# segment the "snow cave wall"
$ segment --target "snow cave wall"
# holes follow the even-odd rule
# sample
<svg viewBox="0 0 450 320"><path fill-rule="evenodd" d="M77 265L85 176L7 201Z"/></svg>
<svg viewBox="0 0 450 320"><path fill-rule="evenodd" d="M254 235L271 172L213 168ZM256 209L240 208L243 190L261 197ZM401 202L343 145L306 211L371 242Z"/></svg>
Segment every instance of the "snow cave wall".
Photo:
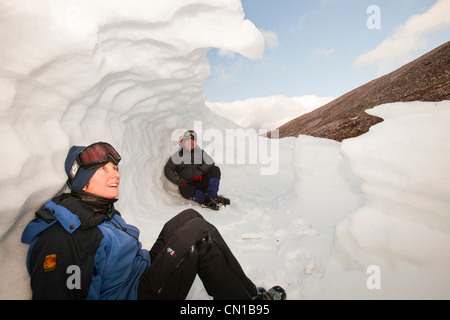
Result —
<svg viewBox="0 0 450 320"><path fill-rule="evenodd" d="M72 144L85 145L98 141L108 141L122 153L121 174L135 179L121 179L121 209L126 210L127 204L135 202L144 209L152 208L156 197L163 202L165 193L159 192L164 182L151 180L153 170L160 170L175 144L170 137L174 129L192 128L194 120L201 120L204 127L220 128L225 124L205 106L203 86L210 73L210 66L205 53L212 48L221 48L239 53L251 59L260 58L265 47L262 35L250 21L246 21L240 0L221 1L213 0L127 1L125 7L122 1L100 0L96 1L37 0L35 1L0 2L1 29L0 72L1 97L0 108L0 145L2 149L0 176L1 217L0 234L1 270L22 269L18 273L1 272L1 286L18 285L28 292L28 276L24 268L26 247L16 244L24 227L44 198L48 199L62 188L65 175L63 164L67 151ZM134 192L126 192L130 183L142 186Z"/></svg>

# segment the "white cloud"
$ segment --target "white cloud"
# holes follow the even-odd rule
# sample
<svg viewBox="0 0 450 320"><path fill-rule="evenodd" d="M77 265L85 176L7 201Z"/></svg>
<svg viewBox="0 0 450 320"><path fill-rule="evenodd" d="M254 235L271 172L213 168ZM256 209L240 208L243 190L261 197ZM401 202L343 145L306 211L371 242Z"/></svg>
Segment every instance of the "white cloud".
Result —
<svg viewBox="0 0 450 320"><path fill-rule="evenodd" d="M276 32L268 30L260 30L264 38L265 42L267 48L273 48L277 47L279 43L278 40L278 36Z"/></svg>
<svg viewBox="0 0 450 320"><path fill-rule="evenodd" d="M320 97L313 95L309 95L298 97L293 97L289 98L281 95L258 98L253 98L226 103L215 103L207 102L206 105L215 113L234 122L243 128L264 129L274 129L286 123L291 120L316 109L335 99L331 97Z"/></svg>
<svg viewBox="0 0 450 320"><path fill-rule="evenodd" d="M355 66L359 67L365 65L378 64L381 71L386 71L393 65L405 63L411 60L411 55L415 50L419 49L425 45L427 41L426 37L431 33L450 28L450 21L449 17L450 9L450 0L439 0L424 14L411 16L404 24L397 28L394 34L386 39L374 49L358 57L355 62Z"/></svg>
<svg viewBox="0 0 450 320"><path fill-rule="evenodd" d="M229 58L231 59L235 57L235 52L225 49L221 48L218 51L218 55L221 57Z"/></svg>

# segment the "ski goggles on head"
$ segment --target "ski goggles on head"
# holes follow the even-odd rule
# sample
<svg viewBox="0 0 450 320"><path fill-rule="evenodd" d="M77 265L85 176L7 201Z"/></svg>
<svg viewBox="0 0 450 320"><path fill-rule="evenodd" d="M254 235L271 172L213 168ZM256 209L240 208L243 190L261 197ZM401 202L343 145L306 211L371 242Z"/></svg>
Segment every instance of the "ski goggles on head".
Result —
<svg viewBox="0 0 450 320"><path fill-rule="evenodd" d="M80 167L84 168L85 170L89 170L94 168L101 167L111 161L116 166L121 161L121 157L119 153L108 143L104 142L98 142L88 146L78 153L72 166L69 172L69 179L68 184L71 185Z"/></svg>
<svg viewBox="0 0 450 320"><path fill-rule="evenodd" d="M100 167L106 164L106 163L111 162L116 165L121 161L121 157L117 151L109 144L105 142L99 142L91 145L87 147L77 154L76 160L80 166L88 170L96 167Z"/></svg>

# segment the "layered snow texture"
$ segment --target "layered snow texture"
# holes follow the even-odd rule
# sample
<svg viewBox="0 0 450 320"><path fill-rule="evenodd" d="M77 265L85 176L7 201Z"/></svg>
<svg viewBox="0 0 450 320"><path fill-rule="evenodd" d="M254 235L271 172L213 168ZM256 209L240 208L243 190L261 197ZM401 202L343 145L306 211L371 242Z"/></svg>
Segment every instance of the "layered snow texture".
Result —
<svg viewBox="0 0 450 320"><path fill-rule="evenodd" d="M163 177L163 166L176 145L178 134L200 122L204 130L212 129L221 132L238 129L237 125L213 113L205 105L203 87L211 72L206 53L210 48L222 48L255 59L262 57L264 46L263 37L251 22L245 19L240 1L183 0L159 1L100 1L38 0L0 3L0 40L2 47L0 54L0 145L2 150L0 172L1 225L0 230L0 299L29 299L31 295L25 262L28 246L19 242L23 229L39 207L62 188L66 179L63 163L70 145L85 145L101 140L111 142L122 155L120 197L117 207L127 221L140 227L143 246L150 249L164 223L179 211L192 206L217 226L249 277L259 286L281 285L286 289L289 299L404 298L450 298L449 269L450 229L449 162L450 102L384 105L369 112L386 119L363 136L340 143L333 141L303 136L283 139L277 144L278 170L272 175L261 175L261 164L222 163L221 193L232 199L232 205L217 212L211 212L181 198L174 187ZM197 279L188 297L201 300L209 298ZM247 147L247 159L253 156Z"/></svg>
<svg viewBox="0 0 450 320"><path fill-rule="evenodd" d="M162 168L174 146L172 135L174 129L190 128L195 120L203 120L205 126L221 127L233 124L218 120L204 104L203 86L210 73L210 66L205 54L210 48L218 47L239 53L254 60L262 56L264 45L263 36L250 21L244 19L244 13L240 1L182 0L160 1L109 1L38 0L28 1L1 2L0 55L1 112L0 125L1 145L0 188L2 224L0 228L2 259L2 297L25 296L12 294L7 287L19 285L25 292L28 285L23 268L25 248L18 250L21 229L37 207L63 187L65 176L63 165L66 154L71 145L86 145L101 140L110 142L119 150L124 159L121 163L121 209L128 212L129 221L134 216L149 216L167 211L166 203L171 203L173 197L162 191L163 183Z"/></svg>

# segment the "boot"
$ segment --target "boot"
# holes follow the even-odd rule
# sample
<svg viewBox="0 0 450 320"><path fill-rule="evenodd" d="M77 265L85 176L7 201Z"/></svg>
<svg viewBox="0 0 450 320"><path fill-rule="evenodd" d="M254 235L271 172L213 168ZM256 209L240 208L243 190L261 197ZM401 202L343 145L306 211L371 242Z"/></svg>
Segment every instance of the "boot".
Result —
<svg viewBox="0 0 450 320"><path fill-rule="evenodd" d="M219 195L216 200L216 201L218 204L226 206L226 205L230 205L230 199L224 197L220 195Z"/></svg>
<svg viewBox="0 0 450 320"><path fill-rule="evenodd" d="M258 293L254 298L253 296L252 300L286 300L286 294L284 289L279 286L275 286L273 287L267 291L263 288L258 288Z"/></svg>
<svg viewBox="0 0 450 320"><path fill-rule="evenodd" d="M206 198L202 205L202 207L209 208L213 210L219 210L219 206L217 202L214 200L210 198Z"/></svg>

